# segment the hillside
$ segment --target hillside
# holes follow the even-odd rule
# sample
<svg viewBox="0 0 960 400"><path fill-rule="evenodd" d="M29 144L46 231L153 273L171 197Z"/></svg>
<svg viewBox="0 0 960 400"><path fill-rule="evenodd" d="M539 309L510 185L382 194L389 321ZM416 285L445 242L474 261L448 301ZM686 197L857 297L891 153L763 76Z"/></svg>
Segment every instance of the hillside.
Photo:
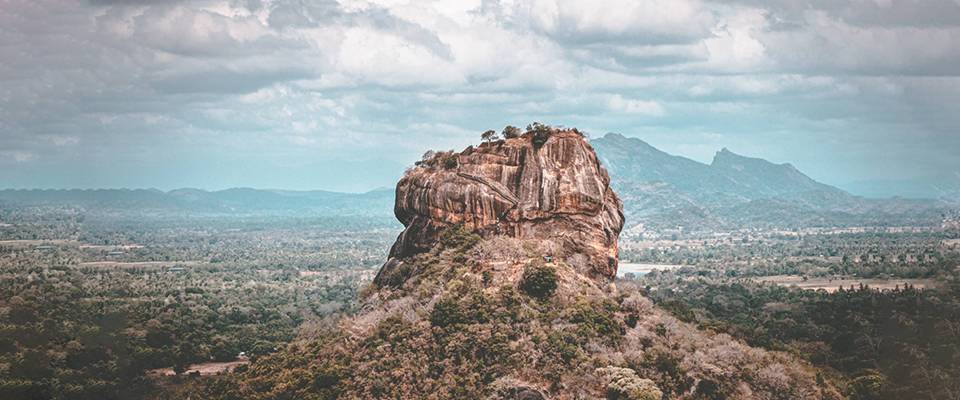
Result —
<svg viewBox="0 0 960 400"><path fill-rule="evenodd" d="M707 164L663 152L637 138L628 138L616 133L609 133L590 142L613 178L612 183L624 199L625 213L632 224L640 223L656 228L690 227L694 229L757 227L795 227L833 225L898 224L918 224L929 225L939 223L939 215L947 204L935 200L905 199L868 199L852 195L838 188L815 181L789 164L775 164L762 159L739 155L725 148L717 152L711 163Z"/></svg>
<svg viewBox="0 0 960 400"><path fill-rule="evenodd" d="M437 153L417 164L397 185L396 217L406 226L373 284L362 291L361 311L325 332L303 337L298 343L253 363L245 372L224 376L176 395L208 399L369 399L373 398L492 399L558 399L599 398L644 400L669 399L840 399L840 395L830 383L816 377L809 365L788 355L752 348L725 335L701 331L654 306L639 286L612 284L612 273L616 271L617 237L622 226L620 203L590 145L575 131L536 126L519 137L488 143L456 153Z"/></svg>

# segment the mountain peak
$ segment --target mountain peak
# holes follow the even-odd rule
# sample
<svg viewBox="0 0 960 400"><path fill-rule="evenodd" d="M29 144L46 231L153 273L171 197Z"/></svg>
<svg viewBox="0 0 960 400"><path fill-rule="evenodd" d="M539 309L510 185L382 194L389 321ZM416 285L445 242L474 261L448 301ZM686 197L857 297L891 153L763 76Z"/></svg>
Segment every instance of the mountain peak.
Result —
<svg viewBox="0 0 960 400"><path fill-rule="evenodd" d="M619 133L613 132L607 132L602 138L610 140L623 140L627 139L625 136Z"/></svg>
<svg viewBox="0 0 960 400"><path fill-rule="evenodd" d="M645 148L660 151L645 141L639 138L625 136L619 133L610 132L598 139L593 140L593 142L602 141L608 141L615 144L635 147L639 146Z"/></svg>
<svg viewBox="0 0 960 400"><path fill-rule="evenodd" d="M742 161L743 162L747 162L764 163L774 165L764 159L745 156L741 155L730 150L726 147L723 147L722 149L716 152L711 164L713 166L722 165L725 163Z"/></svg>
<svg viewBox="0 0 960 400"><path fill-rule="evenodd" d="M617 238L623 225L622 204L609 185L609 177L583 136L575 130L545 128L541 131L530 131L519 137L469 147L460 153L440 152L418 163L418 167L410 170L398 183L395 210L396 216L405 227L390 252L390 259L377 277L377 283L398 281L392 277L403 260L432 249L444 231L454 227L461 227L487 238L497 236L554 243L555 251L543 255L560 259L577 258L581 274L603 280L613 278L617 267Z"/></svg>

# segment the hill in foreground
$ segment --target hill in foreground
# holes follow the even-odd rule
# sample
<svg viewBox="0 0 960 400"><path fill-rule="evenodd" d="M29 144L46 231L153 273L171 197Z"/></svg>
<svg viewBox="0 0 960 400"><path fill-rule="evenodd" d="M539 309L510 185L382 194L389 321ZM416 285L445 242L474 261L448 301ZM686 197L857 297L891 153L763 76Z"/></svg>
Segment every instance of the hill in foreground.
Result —
<svg viewBox="0 0 960 400"><path fill-rule="evenodd" d="M619 202L590 145L575 131L535 126L524 134L457 152L433 154L409 172L398 185L395 213L406 226L375 282L364 290L361 312L338 322L334 329L307 337L283 350L256 361L244 372L224 376L176 396L218 399L308 399L431 398L550 399L598 398L629 399L840 399L836 390L805 364L788 355L751 348L727 336L702 332L655 307L644 295L644 289L611 282L616 269L616 240L623 223Z"/></svg>

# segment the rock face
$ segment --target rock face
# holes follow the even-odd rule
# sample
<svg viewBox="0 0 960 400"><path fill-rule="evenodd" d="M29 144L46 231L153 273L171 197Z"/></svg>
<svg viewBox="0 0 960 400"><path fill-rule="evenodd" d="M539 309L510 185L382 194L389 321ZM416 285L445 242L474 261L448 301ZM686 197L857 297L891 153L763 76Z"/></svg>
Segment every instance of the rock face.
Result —
<svg viewBox="0 0 960 400"><path fill-rule="evenodd" d="M382 269L386 270L403 259L428 250L437 242L439 233L452 225L461 225L477 232L482 236L502 235L517 238L553 241L559 250L545 256L588 261L576 263L581 273L601 281L614 277L617 269L617 240L624 222L621 202L609 185L610 179L588 142L578 131L544 128L514 138L485 143L475 148L471 146L459 153L441 153L408 171L396 187L395 214L405 227L390 251L390 260Z"/></svg>

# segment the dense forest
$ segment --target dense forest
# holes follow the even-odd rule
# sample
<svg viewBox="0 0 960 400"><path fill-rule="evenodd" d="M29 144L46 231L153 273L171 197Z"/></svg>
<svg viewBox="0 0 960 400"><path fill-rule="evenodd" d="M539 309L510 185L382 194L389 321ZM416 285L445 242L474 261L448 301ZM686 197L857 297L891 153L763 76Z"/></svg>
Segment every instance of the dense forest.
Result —
<svg viewBox="0 0 960 400"><path fill-rule="evenodd" d="M501 241L479 243L469 232L457 232L415 263L423 274L416 286L393 276L398 290L380 301L415 310L382 312L367 320L346 319L367 334L362 341L337 328L340 315L356 315L358 298L370 299L369 282L396 233L396 224L355 217L190 217L99 214L68 207L0 208L0 398L20 399L241 398L329 398L344 394L395 395L454 385L466 396L482 396L492 384L502 385L505 397L516 393L503 367L536 372L548 390L566 390L575 381L587 388L612 376L670 398L692 391L723 396L738 389L724 385L731 375L769 389L787 382L804 382L805 367L813 373L809 386L855 399L960 399L960 275L956 230L850 230L746 231L705 235L682 233L622 238L623 257L632 262L679 265L674 269L618 280L619 295L603 301L591 296L556 296L559 265L528 264L520 285L504 286L489 275L474 273L479 258L540 257L535 245ZM881 290L867 286L827 287L836 279L855 280L905 278L909 283ZM220 376L185 374L197 365L233 362L251 362ZM770 366L793 365L788 356L760 356L740 343L795 355L811 364L778 372ZM794 277L797 282L818 281L827 289L807 290L763 281L772 275ZM404 371L407 385L393 385L397 369ZM701 331L689 331L675 321L688 321ZM704 369L705 356L720 370ZM446 365L440 369L421 369L432 362ZM158 376L155 371L169 371L177 376ZM417 347L395 347L408 340Z"/></svg>
<svg viewBox="0 0 960 400"><path fill-rule="evenodd" d="M317 277L302 278L294 271L281 269L266 271L217 267L194 269L187 272L155 271L85 271L56 265L49 267L30 267L5 269L0 291L0 297L7 299L0 314L0 362L7 367L0 371L0 397L12 399L118 399L138 397L151 390L151 382L143 374L149 369L171 367L181 373L191 364L209 361L231 361L242 352L254 359L292 340L303 321L344 310L355 296L356 280L350 278L327 282Z"/></svg>
<svg viewBox="0 0 960 400"><path fill-rule="evenodd" d="M322 325L325 317L352 310L358 286L372 274L366 267L383 256L383 240L393 236L380 225L355 218L321 218L278 220L269 218L139 219L129 216L92 216L69 209L5 209L0 215L8 223L0 228L0 393L2 399L131 399L152 396L170 382L148 373L156 369L181 374L195 364L255 360L284 346L304 331Z"/></svg>
<svg viewBox="0 0 960 400"><path fill-rule="evenodd" d="M823 374L835 376L847 382L851 399L957 399L960 393L960 286L957 279L937 290L919 290L908 285L891 290L878 290L865 286L842 288L833 293L758 284L747 281L732 283L715 283L704 279L676 280L661 286L656 278L648 278L646 283L660 287L647 293L656 303L682 320L696 323L706 329L727 333L752 345L798 354L824 370Z"/></svg>

